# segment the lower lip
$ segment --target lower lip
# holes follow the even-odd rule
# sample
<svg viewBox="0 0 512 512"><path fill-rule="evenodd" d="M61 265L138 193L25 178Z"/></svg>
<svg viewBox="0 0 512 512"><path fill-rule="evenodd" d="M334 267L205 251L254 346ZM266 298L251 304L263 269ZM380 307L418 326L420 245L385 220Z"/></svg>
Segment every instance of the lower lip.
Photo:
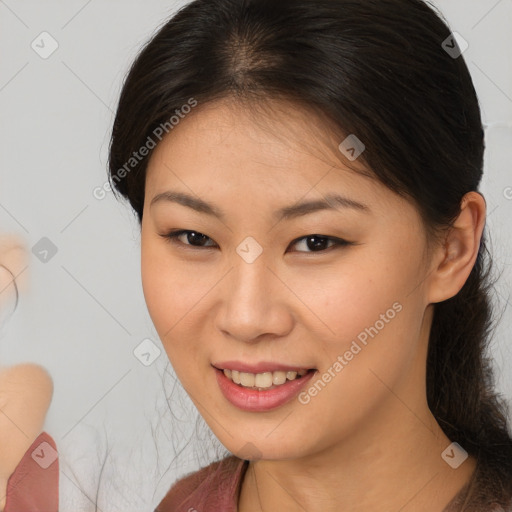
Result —
<svg viewBox="0 0 512 512"><path fill-rule="evenodd" d="M246 388L236 384L231 379L227 378L222 370L214 368L218 384L225 398L232 404L242 410L256 412L261 412L270 410L281 406L288 402L297 396L302 388L311 380L316 371L310 371L300 378L289 381L272 389L261 391L254 389Z"/></svg>

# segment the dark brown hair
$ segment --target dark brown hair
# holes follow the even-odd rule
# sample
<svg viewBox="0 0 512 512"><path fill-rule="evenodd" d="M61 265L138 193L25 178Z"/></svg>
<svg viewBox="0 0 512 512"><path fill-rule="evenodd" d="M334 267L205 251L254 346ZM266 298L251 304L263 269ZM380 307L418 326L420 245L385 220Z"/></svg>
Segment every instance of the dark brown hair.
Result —
<svg viewBox="0 0 512 512"><path fill-rule="evenodd" d="M355 134L367 146L360 159L385 186L415 202L429 231L449 227L460 211L461 199L468 191L478 191L483 169L484 136L478 99L463 56L456 57L445 49L452 32L430 5L418 0L195 0L184 7L157 31L133 63L123 87L113 127L109 159L112 187L129 202L142 221L146 168L151 152L120 178L119 170L171 116L192 98L200 105L227 97L253 103L270 98L286 98L328 117L346 134ZM430 408L446 435L495 473L496 488L505 496L512 483L512 445L504 402L495 393L491 365L486 354L491 332L490 263L484 234L476 263L465 285L455 297L435 305L427 363L427 397Z"/></svg>

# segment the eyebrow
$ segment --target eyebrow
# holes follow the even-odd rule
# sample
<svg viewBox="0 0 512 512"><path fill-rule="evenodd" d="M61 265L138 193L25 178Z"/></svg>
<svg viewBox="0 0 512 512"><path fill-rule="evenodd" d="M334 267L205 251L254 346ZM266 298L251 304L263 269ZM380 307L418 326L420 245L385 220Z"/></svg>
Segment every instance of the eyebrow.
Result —
<svg viewBox="0 0 512 512"><path fill-rule="evenodd" d="M274 218L279 221L292 219L319 211L328 210L336 210L340 207L345 208L352 209L368 213L370 212L369 206L337 194L329 194L324 196L324 200L317 200L307 201L285 207L274 212ZM197 197L181 192L169 190L158 194L151 200L150 207L152 207L155 203L163 201L176 203L194 210L217 218L222 220L226 220L226 214L219 208Z"/></svg>

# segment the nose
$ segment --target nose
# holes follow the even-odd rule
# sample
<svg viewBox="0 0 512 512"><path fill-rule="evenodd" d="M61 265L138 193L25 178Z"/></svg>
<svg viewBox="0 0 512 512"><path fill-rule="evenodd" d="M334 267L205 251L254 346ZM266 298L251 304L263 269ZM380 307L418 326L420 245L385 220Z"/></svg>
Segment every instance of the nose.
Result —
<svg viewBox="0 0 512 512"><path fill-rule="evenodd" d="M238 340L250 343L267 338L272 338L286 336L293 327L293 319L291 298L293 294L286 287L280 279L275 270L271 269L263 255L252 263L248 263L236 255L234 261L235 268L229 273L229 277L222 288L221 302L222 306L218 308L217 327L223 334Z"/></svg>

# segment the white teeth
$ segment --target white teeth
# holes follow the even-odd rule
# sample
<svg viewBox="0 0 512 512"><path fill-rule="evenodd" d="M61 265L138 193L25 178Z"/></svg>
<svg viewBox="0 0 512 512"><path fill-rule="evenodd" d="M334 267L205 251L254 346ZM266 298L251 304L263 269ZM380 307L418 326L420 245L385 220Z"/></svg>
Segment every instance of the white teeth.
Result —
<svg viewBox="0 0 512 512"><path fill-rule="evenodd" d="M273 377L272 372L267 372L263 373L260 373L255 375L254 382L254 386L262 388L267 388L273 385Z"/></svg>
<svg viewBox="0 0 512 512"><path fill-rule="evenodd" d="M255 388L261 390L284 384L288 380L293 380L306 374L307 370L303 369L298 371L283 371L265 372L256 374L234 370L224 369L223 372L226 377L236 383L244 387Z"/></svg>
<svg viewBox="0 0 512 512"><path fill-rule="evenodd" d="M243 372L240 372L240 382L242 386L249 387L254 387L255 383L255 374Z"/></svg>
<svg viewBox="0 0 512 512"><path fill-rule="evenodd" d="M274 385L280 385L285 383L287 379L286 376L286 372L282 371L276 371L272 373L272 381Z"/></svg>

